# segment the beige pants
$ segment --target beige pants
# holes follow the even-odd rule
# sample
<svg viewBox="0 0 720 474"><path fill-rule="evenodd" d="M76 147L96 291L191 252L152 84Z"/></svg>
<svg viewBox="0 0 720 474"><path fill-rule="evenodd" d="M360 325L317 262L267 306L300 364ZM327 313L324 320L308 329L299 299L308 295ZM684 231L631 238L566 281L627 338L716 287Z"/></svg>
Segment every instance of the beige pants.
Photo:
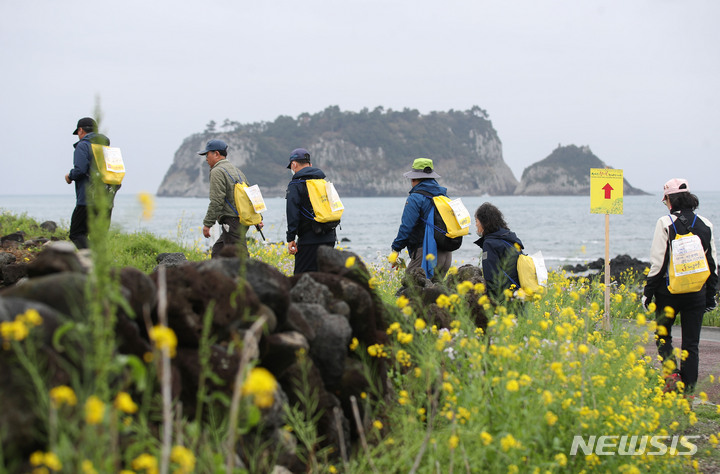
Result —
<svg viewBox="0 0 720 474"><path fill-rule="evenodd" d="M434 271L434 276L442 277L446 274L452 263L452 252L439 251L435 261L436 265ZM423 257L423 250L421 246L410 255L410 261L406 268L406 272L410 272L413 268L421 268Z"/></svg>

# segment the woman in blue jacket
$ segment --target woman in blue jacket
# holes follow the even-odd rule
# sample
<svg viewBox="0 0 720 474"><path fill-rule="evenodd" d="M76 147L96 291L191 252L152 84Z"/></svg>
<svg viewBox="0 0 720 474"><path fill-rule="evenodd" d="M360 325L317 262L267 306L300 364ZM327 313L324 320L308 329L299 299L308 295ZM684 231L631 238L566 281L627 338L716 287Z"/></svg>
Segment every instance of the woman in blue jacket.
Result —
<svg viewBox="0 0 720 474"><path fill-rule="evenodd" d="M486 202L476 210L475 219L477 230L480 239L474 243L482 248L482 268L486 286L489 294L498 296L505 290L512 286L519 287L519 279L517 271L517 259L524 246L515 233L509 230L502 213L498 208L491 204Z"/></svg>

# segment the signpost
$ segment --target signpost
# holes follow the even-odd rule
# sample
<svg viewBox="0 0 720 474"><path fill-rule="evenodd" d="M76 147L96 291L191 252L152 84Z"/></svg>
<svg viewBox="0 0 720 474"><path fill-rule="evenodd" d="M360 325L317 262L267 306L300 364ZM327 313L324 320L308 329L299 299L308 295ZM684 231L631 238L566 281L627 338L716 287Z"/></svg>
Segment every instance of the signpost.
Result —
<svg viewBox="0 0 720 474"><path fill-rule="evenodd" d="M605 214L605 276L604 280L605 286L605 309L603 321L603 330L610 330L610 295L609 291L610 285L609 231L609 214L623 214L623 170L605 168L604 169L592 168L590 171L590 189L591 213L601 214Z"/></svg>

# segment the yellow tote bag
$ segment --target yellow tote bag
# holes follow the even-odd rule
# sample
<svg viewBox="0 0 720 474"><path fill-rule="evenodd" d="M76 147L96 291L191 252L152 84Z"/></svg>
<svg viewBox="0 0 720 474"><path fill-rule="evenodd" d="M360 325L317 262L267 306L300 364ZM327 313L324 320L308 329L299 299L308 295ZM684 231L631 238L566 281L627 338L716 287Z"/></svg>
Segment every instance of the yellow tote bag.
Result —
<svg viewBox="0 0 720 474"><path fill-rule="evenodd" d="M255 207L247 192L248 185L244 183L237 183L236 181L234 188L234 200L240 223L246 226L251 226L259 224L262 220L262 215L256 212Z"/></svg>
<svg viewBox="0 0 720 474"><path fill-rule="evenodd" d="M125 168L120 149L115 147L111 147L98 144L92 144L92 150L96 165L102 180L105 184L114 185L120 185L125 175Z"/></svg>
<svg viewBox="0 0 720 474"><path fill-rule="evenodd" d="M339 221L341 218L344 208L334 187L332 184L323 179L310 179L306 181L308 193L315 216L314 220L321 223Z"/></svg>
<svg viewBox="0 0 720 474"><path fill-rule="evenodd" d="M690 293L700 291L708 278L710 274L709 268L703 247L699 237L691 233L681 235L677 234L675 238L671 243L670 256L668 267L668 291L673 294L679 294Z"/></svg>

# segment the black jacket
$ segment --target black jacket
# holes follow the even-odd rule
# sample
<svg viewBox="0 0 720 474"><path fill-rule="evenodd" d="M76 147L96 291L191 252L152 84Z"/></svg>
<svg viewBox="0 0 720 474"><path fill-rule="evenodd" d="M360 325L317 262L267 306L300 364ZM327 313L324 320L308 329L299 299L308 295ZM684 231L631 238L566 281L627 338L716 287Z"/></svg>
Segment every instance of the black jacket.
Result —
<svg viewBox="0 0 720 474"><path fill-rule="evenodd" d="M513 285L520 287L517 269L517 262L519 254L524 247L522 243L515 233L506 229L499 229L498 231L485 235L474 243L482 248L482 269L488 291L492 294L497 294Z"/></svg>

